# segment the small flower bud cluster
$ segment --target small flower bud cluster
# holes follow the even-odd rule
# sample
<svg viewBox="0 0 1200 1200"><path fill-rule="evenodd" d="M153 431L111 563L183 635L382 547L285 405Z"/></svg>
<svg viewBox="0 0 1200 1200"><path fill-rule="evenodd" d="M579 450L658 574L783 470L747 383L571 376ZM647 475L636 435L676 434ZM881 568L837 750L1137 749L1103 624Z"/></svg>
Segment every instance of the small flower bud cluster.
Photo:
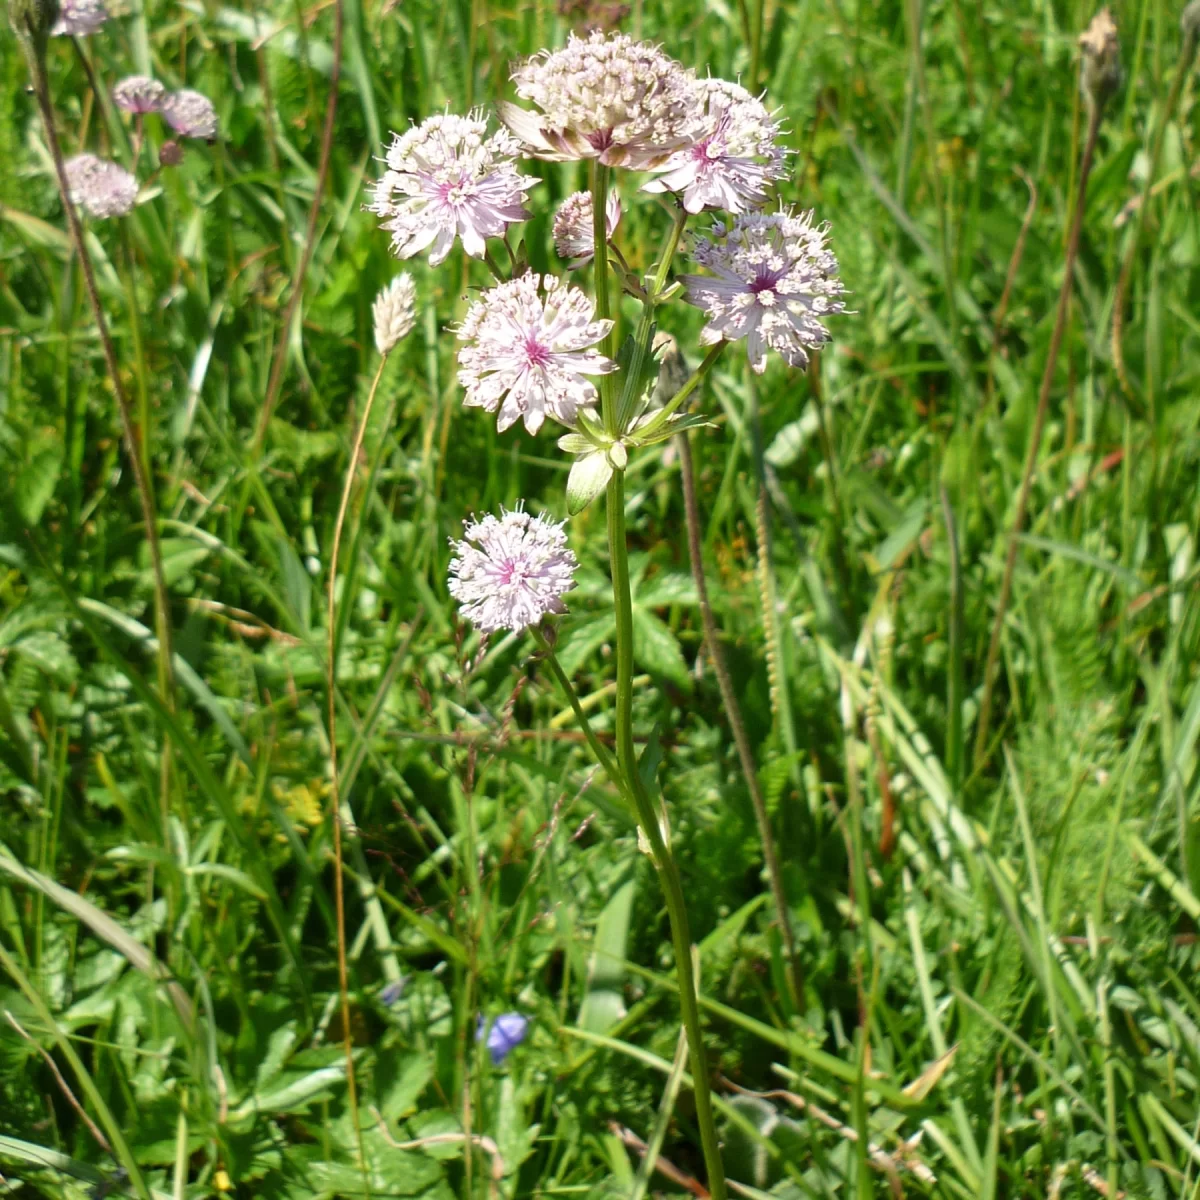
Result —
<svg viewBox="0 0 1200 1200"><path fill-rule="evenodd" d="M1120 85L1121 75L1120 46L1117 27L1109 9L1102 8L1079 39L1081 54L1080 86L1085 97L1093 104L1103 104Z"/></svg>
<svg viewBox="0 0 1200 1200"><path fill-rule="evenodd" d="M552 232L557 254L567 262L568 267L573 270L582 267L594 257L594 212L591 194L587 192L576 192L566 198L554 217ZM614 190L607 195L605 216L606 238L611 240L618 226L621 215L620 198Z"/></svg>

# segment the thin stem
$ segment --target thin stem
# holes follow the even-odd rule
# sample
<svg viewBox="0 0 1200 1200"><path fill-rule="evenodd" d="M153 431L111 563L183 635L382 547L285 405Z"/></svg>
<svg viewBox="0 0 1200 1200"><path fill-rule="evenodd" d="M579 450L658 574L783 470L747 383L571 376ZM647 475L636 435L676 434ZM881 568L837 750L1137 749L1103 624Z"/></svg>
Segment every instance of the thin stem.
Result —
<svg viewBox="0 0 1200 1200"><path fill-rule="evenodd" d="M530 631L546 659L557 682L568 700L582 732L597 761L613 784L626 799L632 802L632 798L615 761L594 733L573 686L559 663L552 647L540 627L532 626Z"/></svg>
<svg viewBox="0 0 1200 1200"><path fill-rule="evenodd" d="M620 769L633 794L640 826L649 844L668 911L677 973L683 1022L688 1040L698 1123L712 1200L725 1200L727 1191L714 1118L691 953L691 938L680 875L651 797L639 772L633 733L633 624L625 526L623 472L615 472L607 487L607 508L609 543L616 623L617 690L616 699L617 756Z"/></svg>
<svg viewBox="0 0 1200 1200"><path fill-rule="evenodd" d="M685 433L678 436L689 552L693 577L697 590L707 652L714 668L725 713L732 731L736 749L755 813L773 900L783 938L795 1008L802 1013L805 1009L803 976L769 816L740 707L720 642L720 632L709 599L703 562L700 520L689 435Z"/></svg>
<svg viewBox="0 0 1200 1200"><path fill-rule="evenodd" d="M89 302L101 342L107 368L117 402L123 436L141 506L154 583L156 633L158 641L158 662L160 691L165 705L173 710L174 673L168 597L158 534L154 495L141 450L142 432L138 426L119 369L115 350L97 288L93 266L79 218L71 198L61 146L57 133L44 62L40 52L34 48L36 37L33 30L29 30L30 43L27 54L37 102L55 169L56 177L74 248L79 257Z"/></svg>
<svg viewBox="0 0 1200 1200"><path fill-rule="evenodd" d="M358 1141L358 1149L365 1190L369 1193L359 1116L349 1009L345 919L342 831L343 816L339 782L336 715L337 627L336 612L336 581L342 535L365 433L387 358L385 353L380 358L354 439L334 529L327 586L327 714L331 771L331 800L333 835L338 978L350 1116Z"/></svg>
<svg viewBox="0 0 1200 1200"><path fill-rule="evenodd" d="M1105 101L1100 99L1089 106L1089 123L1082 159L1074 209L1067 242L1064 271L1048 355L1041 383L1033 428L1031 432L1016 510L1008 538L1008 547L1001 587L987 655L974 752L974 770L978 772L984 760L991 715L994 680L1004 622L1010 598L1020 535L1024 522L1049 402L1049 398L1065 328L1088 181Z"/></svg>
<svg viewBox="0 0 1200 1200"><path fill-rule="evenodd" d="M1119 382L1126 396L1132 400L1133 394L1126 371L1123 352L1123 337L1126 297L1131 279L1133 264L1141 239L1148 202L1157 172L1167 128L1173 117L1183 83L1187 76L1196 48L1196 33L1191 23L1185 21L1183 39L1177 69L1156 131L1149 164L1134 224L1123 260L1114 302L1111 337L1112 356Z"/></svg>
<svg viewBox="0 0 1200 1200"><path fill-rule="evenodd" d="M334 24L333 58L329 78L329 93L313 198L309 211L303 248L292 282L292 289L282 322L273 360L266 393L251 447L251 458L258 460L282 382L292 323L302 295L309 264L315 248L316 230L328 175L332 150L343 48L343 33L344 17L342 0L333 0ZM301 21L301 39L305 35Z"/></svg>
<svg viewBox="0 0 1200 1200"><path fill-rule="evenodd" d="M705 357L684 386L638 431L640 437L645 438L659 431L670 417L688 398L703 381L721 354L727 343L723 341L717 343L710 348Z"/></svg>
<svg viewBox="0 0 1200 1200"><path fill-rule="evenodd" d="M638 399L638 382L641 377L643 366L650 351L655 309L658 304L688 216L687 211L680 206L676 210L671 230L650 291L643 301L643 308L635 334L633 355L626 374L618 408L617 430L623 432L632 418Z"/></svg>
<svg viewBox="0 0 1200 1200"><path fill-rule="evenodd" d="M612 315L610 299L607 241L606 208L609 183L609 169L597 160L592 160L590 167L590 186L593 208L593 234L594 246L593 269L597 320L610 320ZM601 377L600 386L603 423L608 436L616 438L618 432L615 383L613 373ZM616 322L601 343L601 352L610 359L616 359Z"/></svg>

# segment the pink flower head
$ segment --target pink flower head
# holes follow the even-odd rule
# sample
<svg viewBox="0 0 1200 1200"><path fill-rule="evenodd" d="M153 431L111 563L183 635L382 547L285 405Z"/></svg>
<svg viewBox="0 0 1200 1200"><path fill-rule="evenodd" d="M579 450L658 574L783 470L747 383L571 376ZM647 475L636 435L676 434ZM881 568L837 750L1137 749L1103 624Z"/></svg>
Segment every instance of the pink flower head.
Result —
<svg viewBox="0 0 1200 1200"><path fill-rule="evenodd" d="M505 629L518 632L541 621L543 616L567 611L561 597L573 588L577 559L567 544L563 523L555 523L544 515L533 517L519 507L513 511L502 510L499 518L490 514L465 526L463 541L450 541L455 555L450 564L448 590L460 604L462 615L486 635Z"/></svg>
<svg viewBox="0 0 1200 1200"><path fill-rule="evenodd" d="M654 168L691 141L695 114L692 74L649 42L636 42L626 34L605 34L596 30L586 40L571 34L565 49L536 55L517 67L512 76L519 96L536 104L534 112L508 103L497 106L502 121L525 143L531 156L552 161L596 158L605 165L643 171Z"/></svg>
<svg viewBox="0 0 1200 1200"><path fill-rule="evenodd" d="M102 0L62 0L56 20L50 31L51 36L85 36L96 32L107 20L109 15Z"/></svg>
<svg viewBox="0 0 1200 1200"><path fill-rule="evenodd" d="M672 154L661 168L663 175L642 186L648 192L673 192L681 195L683 206L691 214L707 209L723 209L735 215L764 205L769 185L784 175L784 151L777 144L779 126L761 101L736 84L721 79L705 79L694 82L696 107L702 114L697 127L698 139L691 145Z"/></svg>
<svg viewBox="0 0 1200 1200"><path fill-rule="evenodd" d="M162 108L166 92L163 84L147 76L133 75L123 79L114 86L112 94L116 106L130 113L141 114L158 111Z"/></svg>
<svg viewBox="0 0 1200 1200"><path fill-rule="evenodd" d="M392 233L392 250L401 258L411 257L432 244L429 262L435 266L446 258L457 236L470 256L483 258L487 237L502 237L509 224L527 219L530 215L524 206L525 192L538 180L518 174L514 161L520 151L516 139L504 130L487 137L487 124L478 109L465 117L447 114L434 116L395 138L386 155L387 170L376 186L369 210L385 218L382 227Z"/></svg>
<svg viewBox="0 0 1200 1200"><path fill-rule="evenodd" d="M126 215L134 206L139 186L134 176L117 164L88 153L71 157L64 165L71 200L89 216L100 219Z"/></svg>
<svg viewBox="0 0 1200 1200"><path fill-rule="evenodd" d="M535 435L548 415L567 427L574 426L579 409L595 404L596 388L587 377L616 371L617 364L592 348L612 329L612 320L594 320L594 302L580 289L549 276L528 273L490 288L471 306L456 336L465 343L458 353L459 381L466 391L463 404L498 413L498 431L503 432L521 418L528 432Z"/></svg>
<svg viewBox="0 0 1200 1200"><path fill-rule="evenodd" d="M184 89L167 95L161 105L162 114L173 130L181 136L211 141L216 138L218 125L215 107L209 99L201 93L190 89Z"/></svg>
<svg viewBox="0 0 1200 1200"><path fill-rule="evenodd" d="M559 257L568 260L568 267L573 270L583 266L594 257L593 204L591 194L587 191L574 193L565 199L555 215L552 230L555 247ZM611 241L621 217L620 199L615 190L609 190L606 201L606 238Z"/></svg>
<svg viewBox="0 0 1200 1200"><path fill-rule="evenodd" d="M809 351L823 346L830 338L819 317L844 312L844 286L839 278L837 260L826 244L828 225L813 226L811 212L794 215L790 209L768 214L754 213L738 217L728 226L716 224L713 239L698 239L692 256L713 274L683 276L688 302L704 310L708 319L700 338L705 344L745 339L752 370L763 373L768 348L776 351L792 366L805 367Z"/></svg>

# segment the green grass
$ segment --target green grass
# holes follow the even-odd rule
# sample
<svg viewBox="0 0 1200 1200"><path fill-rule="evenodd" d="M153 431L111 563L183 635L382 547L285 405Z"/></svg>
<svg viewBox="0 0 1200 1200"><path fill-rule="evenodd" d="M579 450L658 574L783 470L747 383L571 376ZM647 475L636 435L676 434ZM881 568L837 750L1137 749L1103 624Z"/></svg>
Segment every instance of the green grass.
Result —
<svg viewBox="0 0 1200 1200"><path fill-rule="evenodd" d="M173 704L159 693L151 561L116 407L17 42L0 39L0 1178L17 1195L550 1197L684 1192L632 1148L650 1142L682 1175L704 1179L665 909L618 793L595 771L555 681L524 640L495 638L483 655L445 594L448 543L466 516L518 500L565 516L566 463L548 430L535 440L461 407L450 328L487 272L457 252L438 271L414 260L422 317L384 369L339 559L338 765L355 827L345 849L349 1002L367 1182L349 1115L338 980L326 696L326 564L354 432L374 371L370 303L398 267L363 200L384 135L430 113L508 98L508 62L564 40L573 20L548 1L344 4L344 51L331 163L294 328L282 329L313 196L333 52L333 7L146 3L85 42L103 86L139 68L214 97L223 135L159 174L133 216L88 227L125 388L146 420L176 655ZM1081 3L807 2L637 0L623 23L696 68L766 88L794 152L782 194L827 218L855 313L831 321L834 341L808 378L775 360L759 379L734 345L715 366L698 403L716 424L692 439L709 590L756 759L800 949L804 1002L793 1004L757 826L710 664L689 569L678 453L660 446L635 458L629 479L639 738L656 749L700 961L703 1015L728 1172L748 1196L859 1198L892 1194L962 1197L1200 1197L1200 822L1197 530L1200 525L1200 221L1196 201L1196 74L1181 86L1153 181L1145 178L1183 40L1173 4L1117 3L1126 74L1099 133L1066 329L1003 632L990 736L974 755L984 664L1059 289L1086 114L1076 86L1075 38L1093 14ZM582 569L558 650L598 731L610 732L612 611L600 504L570 522ZM129 157L129 125L93 97L74 47L53 39L48 70L63 143ZM620 246L635 268L655 261L667 218L625 178ZM572 166L529 164L542 179L527 237L535 268L554 265L547 212L586 178ZM528 1039L497 1069L473 1038L478 1013L528 1015ZM1125 313L1122 385L1110 339L1121 264L1138 229ZM260 454L254 439L281 338L287 366ZM672 304L663 319L695 366L697 313ZM1114 219L1152 183L1143 226ZM147 178L162 132L151 117L141 174ZM895 851L881 852L886 806L895 806Z"/></svg>

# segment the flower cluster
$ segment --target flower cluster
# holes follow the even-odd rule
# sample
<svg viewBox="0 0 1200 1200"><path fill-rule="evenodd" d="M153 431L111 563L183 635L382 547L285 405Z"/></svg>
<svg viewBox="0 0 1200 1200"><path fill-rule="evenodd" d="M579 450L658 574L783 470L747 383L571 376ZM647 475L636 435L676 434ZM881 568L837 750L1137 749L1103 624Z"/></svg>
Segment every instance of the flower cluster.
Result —
<svg viewBox="0 0 1200 1200"><path fill-rule="evenodd" d="M102 0L62 0L56 20L50 31L51 36L86 36L95 33L108 19L108 12Z"/></svg>
<svg viewBox="0 0 1200 1200"><path fill-rule="evenodd" d="M457 334L464 345L459 352L459 380L466 392L464 404L499 413L498 428L501 433L522 418L528 432L535 435L548 415L567 427L574 426L579 412L595 403L597 389L587 377L615 372L617 364L592 348L612 329L612 320L596 320L593 301L580 289L552 277L529 273L491 288L471 306Z"/></svg>
<svg viewBox="0 0 1200 1200"><path fill-rule="evenodd" d="M161 113L175 132L184 137L211 141L216 138L218 124L216 110L211 101L201 93L190 89L183 89L166 96L161 103Z"/></svg>
<svg viewBox="0 0 1200 1200"><path fill-rule="evenodd" d="M160 111L167 93L163 84L151 77L140 75L133 75L123 79L114 86L112 94L114 102L119 109L138 115Z"/></svg>
<svg viewBox="0 0 1200 1200"><path fill-rule="evenodd" d="M713 354L690 376L682 354L651 347L658 306L681 290L707 317L701 339L708 345L744 340L753 371L763 372L769 349L797 368L830 338L822 319L844 311L837 261L827 243L828 228L788 209L763 213L787 167L779 122L763 101L735 82L697 77L651 43L597 31L517 64L511 77L520 102L497 105L502 130L490 134L483 112L433 116L393 139L367 208L378 215L400 259L428 250L431 266L443 262L457 241L471 258L484 259L496 282L474 299L458 329L458 376L466 405L496 414L500 433L519 423L536 435L549 417L567 429L558 446L576 458L567 483L568 511L578 512L627 464L630 451L658 444L705 419L679 410L716 359ZM518 510L470 523L451 565L450 590L483 633L524 628L561 609L575 564L559 525ZM569 270L615 271L615 282L643 305L643 319L616 361L601 347L615 323L581 288L529 269L530 247L510 237L510 226L528 219L527 194L536 180L518 170L521 157L560 162L591 160L599 190L569 194L552 218L554 248ZM631 267L614 240L622 217L620 188L602 172L618 168L650 174L641 191L674 197L677 219L665 260L643 277ZM381 354L391 346L385 300L404 308L399 279L375 302L376 338ZM671 257L690 240L692 255L705 272L670 281ZM727 214L698 236L682 238L688 218L709 211ZM602 234L610 249L598 263L595 197L605 196ZM504 239L503 254L488 247L488 239ZM597 382L620 371L620 381Z"/></svg>
<svg viewBox="0 0 1200 1200"><path fill-rule="evenodd" d="M512 73L518 96L537 105L533 112L508 103L500 106L500 117L535 157L555 161L596 158L604 165L639 170L656 168L674 151L691 143L695 113L692 75L654 45L636 42L625 34L606 35L598 31L585 40L572 34L565 49L532 57Z"/></svg>
<svg viewBox="0 0 1200 1200"><path fill-rule="evenodd" d="M708 320L701 337L705 344L746 339L748 357L755 373L763 373L768 347L779 353L790 366L805 367L809 351L823 346L830 338L819 318L844 311L844 287L838 276L838 262L827 246L828 225L814 225L812 212L796 215L787 209L776 213L743 215L728 226L716 224L713 239L698 239L693 255L712 274L683 276L690 303L704 310Z"/></svg>
<svg viewBox="0 0 1200 1200"><path fill-rule="evenodd" d="M138 190L136 178L119 165L89 153L73 156L64 164L69 193L73 203L77 205L89 216L101 219L126 215L134 206Z"/></svg>
<svg viewBox="0 0 1200 1200"><path fill-rule="evenodd" d="M524 194L537 180L519 175L514 164L520 145L504 130L487 137L487 123L476 110L465 118L448 114L431 117L403 135L396 135L386 155L387 170L377 185L369 209L386 218L382 227L392 233L392 248L399 257L408 258L431 246L430 263L437 266L448 254L457 236L468 254L482 259L487 237L502 237L508 224L528 219Z"/></svg>
<svg viewBox="0 0 1200 1200"><path fill-rule="evenodd" d="M562 596L572 589L577 560L567 544L563 523L556 523L542 515L535 517L519 508L510 512L502 509L500 518L490 514L466 524L463 541L451 542L454 553L449 569L449 593L460 603L462 615L486 635L505 629L518 632L541 621L545 615L566 612Z"/></svg>
<svg viewBox="0 0 1200 1200"><path fill-rule="evenodd" d="M572 270L582 267L594 257L594 210L590 192L576 192L566 198L555 215L552 230L556 251ZM611 240L618 226L621 215L620 199L616 191L609 191L605 208L606 238Z"/></svg>
<svg viewBox="0 0 1200 1200"><path fill-rule="evenodd" d="M702 114L693 128L698 137L691 144L671 155L661 168L663 174L643 186L643 191L679 193L685 211L696 214L705 209L718 209L737 214L765 205L769 186L784 175L784 151L778 144L779 126L762 102L737 84L719 79L697 80L693 86L697 111Z"/></svg>

